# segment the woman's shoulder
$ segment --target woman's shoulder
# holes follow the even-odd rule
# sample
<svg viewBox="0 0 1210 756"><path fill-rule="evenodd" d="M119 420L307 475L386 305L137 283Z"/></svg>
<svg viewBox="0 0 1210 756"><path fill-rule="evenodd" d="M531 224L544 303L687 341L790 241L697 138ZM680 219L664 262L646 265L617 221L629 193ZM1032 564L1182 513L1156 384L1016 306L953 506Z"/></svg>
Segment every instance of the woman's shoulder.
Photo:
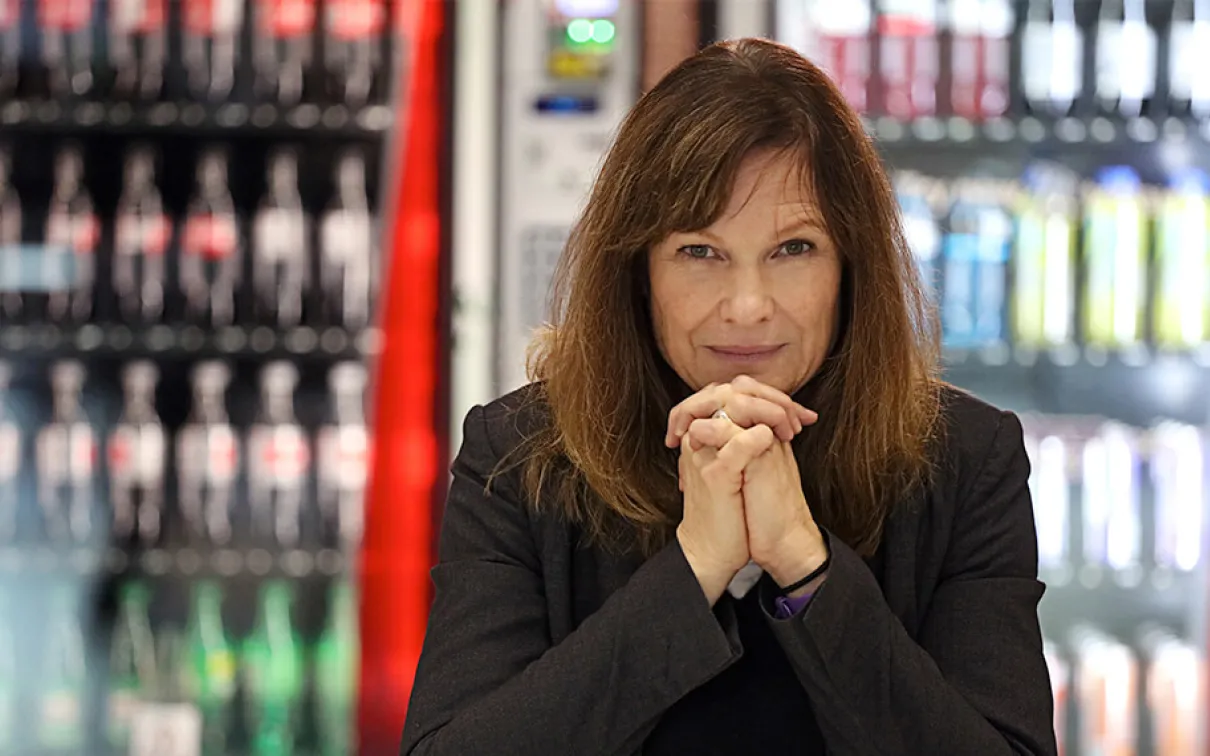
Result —
<svg viewBox="0 0 1210 756"><path fill-rule="evenodd" d="M477 408L471 414L478 413L481 426L476 431L484 434L484 439L494 455L501 459L513 456L526 441L549 425L550 414L542 383L530 383Z"/></svg>
<svg viewBox="0 0 1210 756"><path fill-rule="evenodd" d="M968 491L978 479L998 473L1018 456L1024 455L1023 433L1019 419L1011 412L999 408L955 386L944 384L941 390L940 414L937 455L938 486Z"/></svg>

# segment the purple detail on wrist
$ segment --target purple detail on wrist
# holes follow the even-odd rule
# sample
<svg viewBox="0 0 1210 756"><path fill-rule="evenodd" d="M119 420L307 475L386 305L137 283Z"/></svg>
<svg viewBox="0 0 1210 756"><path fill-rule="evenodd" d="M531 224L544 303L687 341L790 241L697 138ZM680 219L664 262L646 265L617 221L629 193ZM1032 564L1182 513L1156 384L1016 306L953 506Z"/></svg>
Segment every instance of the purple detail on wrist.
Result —
<svg viewBox="0 0 1210 756"><path fill-rule="evenodd" d="M788 619L794 616L804 609L810 602L814 594L812 593L807 593L802 595L794 597L779 596L774 601L776 610L775 615L775 619Z"/></svg>

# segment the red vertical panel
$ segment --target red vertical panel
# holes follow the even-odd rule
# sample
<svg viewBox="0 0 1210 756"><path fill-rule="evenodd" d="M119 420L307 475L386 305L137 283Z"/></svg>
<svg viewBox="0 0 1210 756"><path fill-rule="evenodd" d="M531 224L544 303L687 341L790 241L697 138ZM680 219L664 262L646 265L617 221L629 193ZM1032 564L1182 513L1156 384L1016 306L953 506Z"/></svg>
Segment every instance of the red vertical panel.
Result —
<svg viewBox="0 0 1210 756"><path fill-rule="evenodd" d="M440 245L438 169L442 134L440 43L444 19L442 0L397 0L406 54L400 57L408 80L400 110L400 138L394 141L397 152L387 175L396 185L386 195L394 200L393 227L385 234L390 255L382 314L383 343L375 383L376 455L367 508L366 537L362 554L361 667L358 727L362 754L395 753L424 633L430 599L429 574L432 559L431 502L437 475L434 403L439 354L438 268Z"/></svg>

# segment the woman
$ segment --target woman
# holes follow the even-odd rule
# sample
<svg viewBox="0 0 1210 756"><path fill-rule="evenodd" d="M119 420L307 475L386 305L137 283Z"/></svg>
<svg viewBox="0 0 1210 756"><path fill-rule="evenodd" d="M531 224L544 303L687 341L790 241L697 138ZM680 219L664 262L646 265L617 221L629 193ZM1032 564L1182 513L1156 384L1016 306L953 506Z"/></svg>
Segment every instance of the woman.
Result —
<svg viewBox="0 0 1210 756"><path fill-rule="evenodd" d="M1036 611L1041 594L1021 427L1018 420L938 381L935 327L902 234L888 181L858 119L821 71L787 48L763 40L714 44L676 68L637 104L617 135L563 260L557 324L539 342L533 366L538 382L469 414L445 514L432 613L403 737L404 754L927 754L932 755L1053 754L1052 703Z"/></svg>

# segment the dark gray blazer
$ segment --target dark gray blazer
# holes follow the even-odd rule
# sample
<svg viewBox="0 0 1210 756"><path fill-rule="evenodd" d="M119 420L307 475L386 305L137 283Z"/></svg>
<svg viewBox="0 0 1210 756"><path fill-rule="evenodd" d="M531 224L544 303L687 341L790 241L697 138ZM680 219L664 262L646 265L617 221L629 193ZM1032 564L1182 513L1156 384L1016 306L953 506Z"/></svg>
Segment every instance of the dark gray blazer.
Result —
<svg viewBox="0 0 1210 756"><path fill-rule="evenodd" d="M739 659L743 652L729 601L712 611L675 540L648 561L578 547L576 531L552 515L536 516L523 506L518 472L500 475L486 494L485 480L543 410L513 411L525 390L469 412L444 517L435 580L436 594L403 735L401 753L434 756L635 754L668 707ZM1035 526L1027 483L1029 468L1018 419L956 390L945 391L945 453L932 489L899 502L887 524L878 573L833 534L830 575L805 612L789 620L769 620L812 705L830 754L960 756L1057 753L1052 726L1052 698L1036 613L1043 586L1038 580Z"/></svg>

